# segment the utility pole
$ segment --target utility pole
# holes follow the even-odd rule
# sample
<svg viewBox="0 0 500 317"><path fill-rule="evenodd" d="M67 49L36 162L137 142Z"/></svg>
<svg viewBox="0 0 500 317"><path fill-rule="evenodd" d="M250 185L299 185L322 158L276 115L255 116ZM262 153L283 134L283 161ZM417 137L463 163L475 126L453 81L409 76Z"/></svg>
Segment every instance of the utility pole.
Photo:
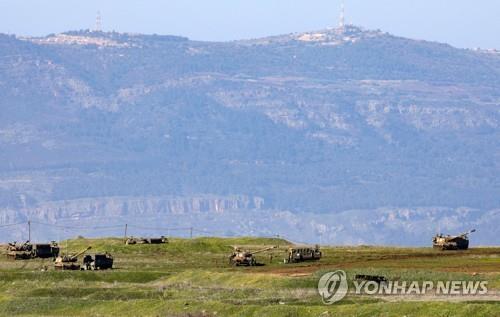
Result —
<svg viewBox="0 0 500 317"><path fill-rule="evenodd" d="M124 236L124 240L128 239L127 238L127 234L128 224L125 224Z"/></svg>
<svg viewBox="0 0 500 317"><path fill-rule="evenodd" d="M190 239L194 238L193 237L193 227L190 227Z"/></svg>
<svg viewBox="0 0 500 317"><path fill-rule="evenodd" d="M28 220L28 232L29 236L28 241L31 242L31 222L32 221Z"/></svg>

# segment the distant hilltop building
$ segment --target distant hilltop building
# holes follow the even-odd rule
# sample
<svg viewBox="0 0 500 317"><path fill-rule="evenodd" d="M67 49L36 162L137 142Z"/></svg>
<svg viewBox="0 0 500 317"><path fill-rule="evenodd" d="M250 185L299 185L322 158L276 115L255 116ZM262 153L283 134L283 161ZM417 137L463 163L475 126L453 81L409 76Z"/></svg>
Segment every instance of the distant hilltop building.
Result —
<svg viewBox="0 0 500 317"><path fill-rule="evenodd" d="M384 35L381 31L377 30L376 31L366 30L360 27L348 24L340 28L301 33L292 35L284 39L291 39L303 42L317 43L318 44L331 46L340 45L347 43L355 43L363 39L374 38ZM281 37L277 37L275 41L279 41Z"/></svg>
<svg viewBox="0 0 500 317"><path fill-rule="evenodd" d="M93 30L92 32L76 34L65 33L52 35L46 37L36 38L26 38L24 39L37 44L44 45L81 45L79 46L94 45L100 47L115 47L124 48L135 47L135 44L126 42L100 35L96 36L91 34L96 30Z"/></svg>

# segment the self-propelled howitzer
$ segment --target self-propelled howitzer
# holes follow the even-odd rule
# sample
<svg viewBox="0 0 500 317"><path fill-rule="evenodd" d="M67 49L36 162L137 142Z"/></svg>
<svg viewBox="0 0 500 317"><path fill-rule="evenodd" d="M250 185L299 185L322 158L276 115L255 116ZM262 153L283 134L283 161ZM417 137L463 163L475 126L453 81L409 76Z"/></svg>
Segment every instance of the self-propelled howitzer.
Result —
<svg viewBox="0 0 500 317"><path fill-rule="evenodd" d="M65 255L59 256L55 259L54 266L56 270L80 270L81 266L77 263L78 259L78 257L82 255L86 252L91 249L91 245L85 249L75 254L69 255Z"/></svg>
<svg viewBox="0 0 500 317"><path fill-rule="evenodd" d="M456 236L439 234L433 237L433 247L442 250L467 250L469 246L469 234L474 232L477 230L473 229L469 231Z"/></svg>
<svg viewBox="0 0 500 317"><path fill-rule="evenodd" d="M236 247L231 255L230 254L229 260L231 265L238 266L254 266L258 264L254 255L260 253L273 249L277 248L276 246L272 246L254 251L241 250L240 248Z"/></svg>

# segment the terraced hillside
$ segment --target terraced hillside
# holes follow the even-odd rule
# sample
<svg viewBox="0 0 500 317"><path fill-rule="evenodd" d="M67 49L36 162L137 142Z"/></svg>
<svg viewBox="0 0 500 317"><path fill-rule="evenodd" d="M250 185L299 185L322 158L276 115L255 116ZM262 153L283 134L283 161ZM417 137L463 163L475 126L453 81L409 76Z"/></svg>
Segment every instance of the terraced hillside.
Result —
<svg viewBox="0 0 500 317"><path fill-rule="evenodd" d="M175 239L164 245L125 245L121 239L114 238L89 240L84 238L61 242L65 252L73 252L91 245L94 252L109 251L115 256L115 269L111 271L53 271L51 260L11 261L4 257L0 258L0 315L19 316L252 316L497 316L500 309L500 248L476 248L462 252L442 252L426 248L338 247L323 247L324 258L319 262L300 264L282 264L288 241L274 239L246 238L223 239L219 238ZM316 289L319 277L324 273L339 269L345 270L350 281L356 274L384 275L390 280L407 281L447 281L451 280L488 281L488 296L474 297L460 296L435 297L430 294L423 296L359 296L351 293L342 301L331 306L323 305ZM230 267L227 257L235 245L250 249L278 245L280 249L258 256L258 261L266 265L254 267Z"/></svg>

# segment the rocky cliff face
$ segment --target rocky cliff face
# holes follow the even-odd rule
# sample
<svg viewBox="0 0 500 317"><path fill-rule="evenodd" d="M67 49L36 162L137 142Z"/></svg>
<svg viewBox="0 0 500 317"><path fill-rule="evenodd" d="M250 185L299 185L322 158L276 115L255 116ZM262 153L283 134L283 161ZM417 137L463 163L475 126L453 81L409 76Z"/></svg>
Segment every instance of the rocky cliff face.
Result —
<svg viewBox="0 0 500 317"><path fill-rule="evenodd" d="M177 215L204 215L215 218L234 212L245 217L239 233L270 233L280 226L251 228L264 213L285 212L304 215L342 216L345 221L355 221L355 210L377 210L391 206L433 210L434 206L459 210L470 208L485 212L499 208L500 136L500 55L454 48L444 44L398 38L385 33L350 26L345 30L326 30L227 43L195 42L182 37L135 35L81 31L39 38L22 38L0 35L0 218L5 224L33 218L53 222L66 218L86 221L90 225L100 217L117 217ZM392 239L393 233L381 235L379 241ZM338 241L343 235L328 235L328 239ZM368 242L373 235L368 233L360 239ZM408 230L400 228L402 243Z"/></svg>
<svg viewBox="0 0 500 317"><path fill-rule="evenodd" d="M259 197L236 196L232 197L199 196L199 197L119 197L93 198L88 198L73 200L44 202L29 208L18 210L6 209L0 210L0 218L3 223L12 223L21 220L27 221L31 219L49 222L55 222L62 219L71 219L75 220L88 218L111 217L150 217L160 216L166 214L176 215L206 213L223 213L226 211L235 211L256 209L261 210L264 203L263 199Z"/></svg>

